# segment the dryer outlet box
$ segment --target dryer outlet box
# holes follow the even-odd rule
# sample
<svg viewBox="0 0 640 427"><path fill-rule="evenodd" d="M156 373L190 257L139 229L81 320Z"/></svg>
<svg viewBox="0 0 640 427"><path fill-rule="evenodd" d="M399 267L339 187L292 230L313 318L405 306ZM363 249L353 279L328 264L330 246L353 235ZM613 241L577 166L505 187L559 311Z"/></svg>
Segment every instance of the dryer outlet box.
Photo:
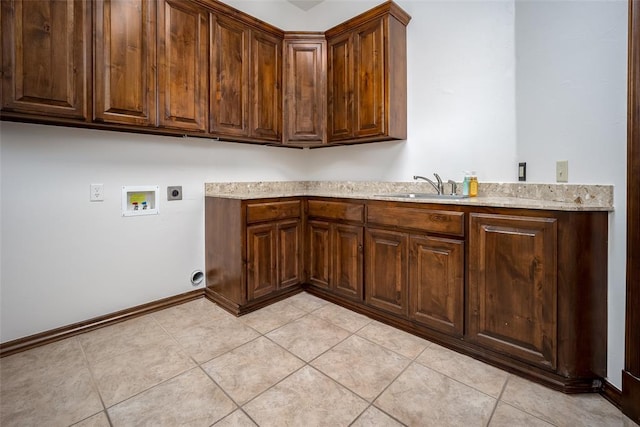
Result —
<svg viewBox="0 0 640 427"><path fill-rule="evenodd" d="M182 200L182 186L171 186L167 187L167 200L169 201Z"/></svg>

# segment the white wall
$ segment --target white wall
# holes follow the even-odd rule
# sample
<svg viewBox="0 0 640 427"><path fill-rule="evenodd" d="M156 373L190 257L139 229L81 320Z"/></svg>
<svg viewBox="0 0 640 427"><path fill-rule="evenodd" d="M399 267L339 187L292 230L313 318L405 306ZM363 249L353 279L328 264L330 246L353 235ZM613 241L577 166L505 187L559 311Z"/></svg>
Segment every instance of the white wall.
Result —
<svg viewBox="0 0 640 427"><path fill-rule="evenodd" d="M569 160L569 179L570 183L614 184L615 213L610 214L608 276L608 376L612 383L621 388L621 373L624 363L624 332L626 261L626 150L627 2L622 0L577 2L567 1L527 1L517 0L516 5L516 48L517 147L518 161L527 161L527 173L529 182L555 182L555 165L557 160Z"/></svg>
<svg viewBox="0 0 640 427"><path fill-rule="evenodd" d="M445 178L461 178L462 170L475 169L483 181L515 181L517 159L538 142L516 142L516 23L520 23L513 1L436 1L402 0L397 2L414 17L408 27L408 141L302 151L188 139L0 122L1 236L0 341L7 341L190 290L189 273L204 267L203 216L203 182L211 181L294 180L302 179L351 180L410 180L412 175L438 172ZM286 30L324 30L375 5L379 2L328 0L307 12L280 1L243 1L228 1L232 5ZM157 217L120 218L120 189L122 185L183 185L184 201L162 203ZM592 181L624 184L624 176L613 169L619 166L618 150L603 151L595 140L586 140L580 151L596 150L605 170ZM102 204L88 202L90 183L104 183L106 199ZM615 142L624 130L624 123L611 123L601 131ZM616 63L604 71L614 82L627 66ZM622 331L625 325L617 313L610 313L609 328ZM619 372L623 359L610 347L610 366ZM612 242L611 256L617 262L625 235ZM587 161L586 156L569 159L571 178L579 164ZM581 112L566 119L576 128L586 121ZM615 281L612 298L622 308L624 304ZM625 18L603 14L602 18L626 26ZM620 96L597 92L615 106ZM553 176L541 175L540 181L553 182ZM534 154L527 154L527 163L534 165ZM621 230L617 217L613 226Z"/></svg>

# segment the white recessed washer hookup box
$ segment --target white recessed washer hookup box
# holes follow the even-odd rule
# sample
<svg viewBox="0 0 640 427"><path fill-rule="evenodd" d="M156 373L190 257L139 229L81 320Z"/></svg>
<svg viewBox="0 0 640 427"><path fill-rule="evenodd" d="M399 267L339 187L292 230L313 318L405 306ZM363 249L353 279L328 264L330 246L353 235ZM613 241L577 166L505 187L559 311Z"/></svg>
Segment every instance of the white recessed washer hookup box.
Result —
<svg viewBox="0 0 640 427"><path fill-rule="evenodd" d="M126 217L128 216L157 215L159 212L159 186L122 186L122 216Z"/></svg>

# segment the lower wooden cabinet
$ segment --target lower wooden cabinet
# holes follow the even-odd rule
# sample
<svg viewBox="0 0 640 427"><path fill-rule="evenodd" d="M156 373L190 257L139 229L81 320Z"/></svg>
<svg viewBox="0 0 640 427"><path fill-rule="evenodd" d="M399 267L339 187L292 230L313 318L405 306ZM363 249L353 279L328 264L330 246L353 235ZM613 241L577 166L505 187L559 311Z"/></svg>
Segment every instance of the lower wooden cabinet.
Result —
<svg viewBox="0 0 640 427"><path fill-rule="evenodd" d="M308 265L309 283L318 287L328 289L338 295L361 301L363 297L363 227L354 225L332 223L312 220L308 224Z"/></svg>
<svg viewBox="0 0 640 427"><path fill-rule="evenodd" d="M366 255L365 260L366 269L365 278L366 282L365 299L367 304L395 314L406 316L408 312L408 269L409 237L408 233L368 228L365 234Z"/></svg>
<svg viewBox="0 0 640 427"><path fill-rule="evenodd" d="M524 217L492 214L472 214L470 224L469 303L469 338L479 344L527 362L550 369L557 368L557 306L557 220L553 218Z"/></svg>
<svg viewBox="0 0 640 427"><path fill-rule="evenodd" d="M608 212L551 211L355 200L309 197L246 201L206 197L207 296L235 314L241 314L289 295L304 286L312 293L389 324L565 392L599 391L606 376L607 322L606 308Z"/></svg>
<svg viewBox="0 0 640 427"><path fill-rule="evenodd" d="M457 336L462 336L464 331L464 241L437 237L411 235L410 240L409 281L409 312L410 318L417 322L433 329Z"/></svg>
<svg viewBox="0 0 640 427"><path fill-rule="evenodd" d="M302 201L298 199L283 199L254 202L234 199L207 197L205 203L206 267L207 288L205 292L208 297L236 315L242 314L265 305L271 301L297 291L303 282L303 236Z"/></svg>

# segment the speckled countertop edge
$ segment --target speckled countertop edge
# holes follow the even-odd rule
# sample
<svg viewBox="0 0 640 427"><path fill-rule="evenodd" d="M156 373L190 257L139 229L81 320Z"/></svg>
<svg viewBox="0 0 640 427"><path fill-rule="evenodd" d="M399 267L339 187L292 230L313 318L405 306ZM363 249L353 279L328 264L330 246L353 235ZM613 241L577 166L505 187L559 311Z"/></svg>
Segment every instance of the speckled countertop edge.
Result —
<svg viewBox="0 0 640 427"><path fill-rule="evenodd" d="M426 199L393 197L388 194L407 193L434 193L433 189L428 183L416 182L334 181L275 181L273 182L218 182L205 184L205 196L238 199L257 199L302 196L398 201L414 203L445 204L468 206L501 207L546 210L573 211L613 211L613 185L550 184L501 183L479 183L479 197L463 199Z"/></svg>

